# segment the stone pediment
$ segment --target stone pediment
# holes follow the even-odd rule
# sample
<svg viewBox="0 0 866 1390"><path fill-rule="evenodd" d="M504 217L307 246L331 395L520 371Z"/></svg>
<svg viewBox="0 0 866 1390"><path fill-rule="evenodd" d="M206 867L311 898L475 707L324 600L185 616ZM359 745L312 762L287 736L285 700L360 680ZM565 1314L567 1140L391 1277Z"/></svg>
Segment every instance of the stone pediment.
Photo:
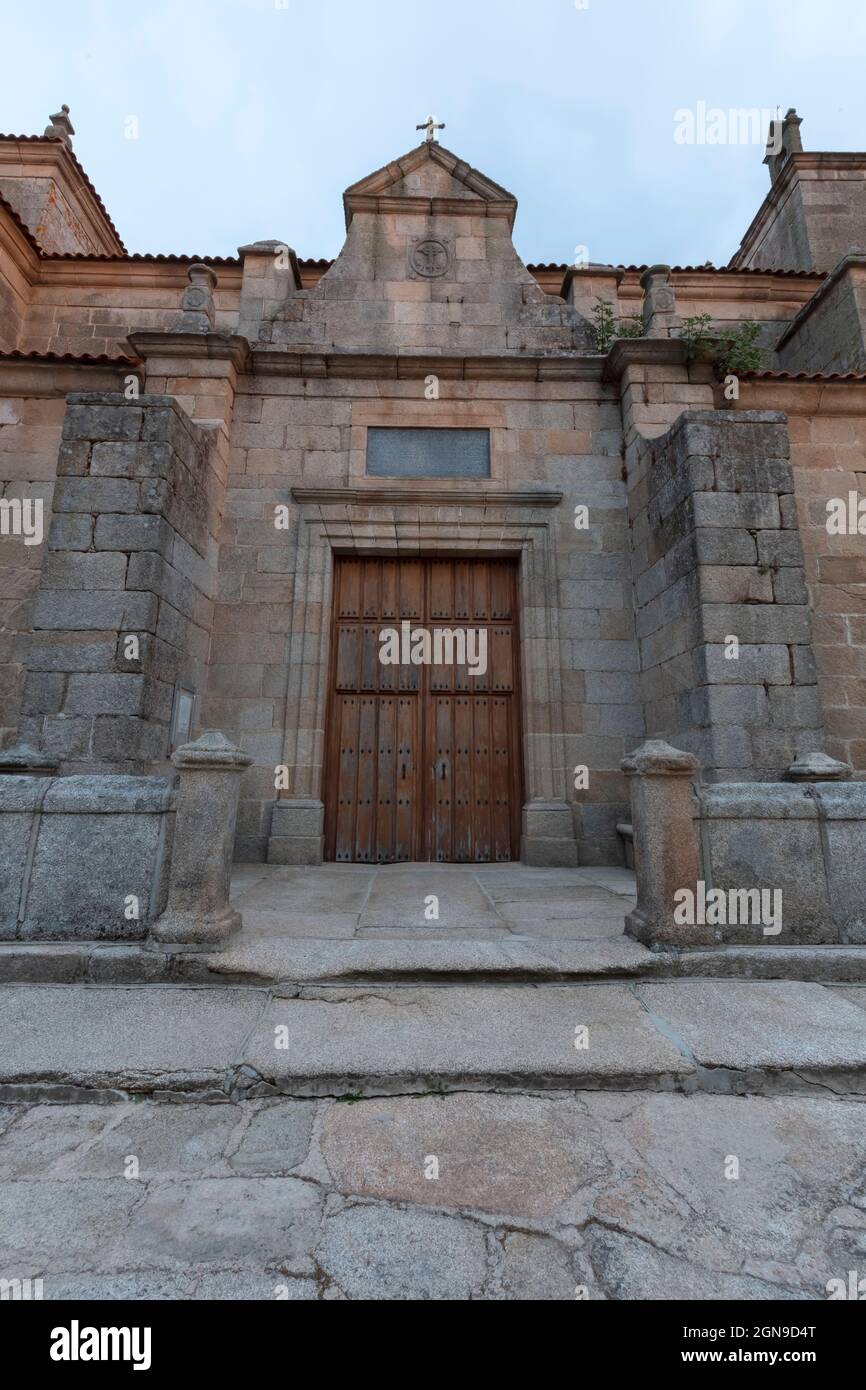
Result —
<svg viewBox="0 0 866 1390"><path fill-rule="evenodd" d="M513 228L518 200L506 190L437 143L426 142L351 186L343 195L347 230L356 212L381 213L395 211L412 211L427 215L447 214L452 215L497 216L507 219L509 229Z"/></svg>

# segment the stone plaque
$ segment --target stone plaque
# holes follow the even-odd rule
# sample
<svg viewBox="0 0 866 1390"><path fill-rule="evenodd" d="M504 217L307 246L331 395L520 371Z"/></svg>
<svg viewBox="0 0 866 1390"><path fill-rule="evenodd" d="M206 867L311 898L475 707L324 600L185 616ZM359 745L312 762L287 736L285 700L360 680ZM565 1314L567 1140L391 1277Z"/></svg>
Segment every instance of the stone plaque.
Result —
<svg viewBox="0 0 866 1390"><path fill-rule="evenodd" d="M489 430L483 429L371 427L367 435L367 476L431 478L490 478L490 451Z"/></svg>

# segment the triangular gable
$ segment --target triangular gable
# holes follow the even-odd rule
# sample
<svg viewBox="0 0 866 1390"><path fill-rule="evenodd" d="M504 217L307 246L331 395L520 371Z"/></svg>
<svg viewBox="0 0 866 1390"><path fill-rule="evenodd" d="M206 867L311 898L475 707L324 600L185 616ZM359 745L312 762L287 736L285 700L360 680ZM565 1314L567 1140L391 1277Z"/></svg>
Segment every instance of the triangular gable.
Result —
<svg viewBox="0 0 866 1390"><path fill-rule="evenodd" d="M502 216L512 228L518 206L516 198L506 190L437 143L427 141L351 186L343 195L347 229L355 212L417 211L421 213ZM435 175L445 172L446 180L434 176L426 181L428 187L416 192L407 187L413 174L422 174L426 172Z"/></svg>

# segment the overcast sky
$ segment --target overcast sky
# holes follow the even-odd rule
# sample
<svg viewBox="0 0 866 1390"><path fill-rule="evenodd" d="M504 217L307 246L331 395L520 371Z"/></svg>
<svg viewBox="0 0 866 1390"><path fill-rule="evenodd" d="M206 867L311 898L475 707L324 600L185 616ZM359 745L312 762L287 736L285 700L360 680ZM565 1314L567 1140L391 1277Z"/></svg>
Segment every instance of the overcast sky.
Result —
<svg viewBox="0 0 866 1390"><path fill-rule="evenodd" d="M41 134L50 114L66 101L76 130L74 148L131 251L232 255L245 241L283 239L302 257L334 256L343 241L342 191L420 141L413 127L431 113L448 123L440 142L511 191L520 200L515 242L525 261L571 261L580 245L598 262L727 263L765 194L769 179L758 144L679 144L674 138L677 110L799 108L806 150L866 149L866 0L571 0L196 0L148 0L140 7L107 0L0 0L4 52L0 131ZM126 138L134 116L139 138Z"/></svg>

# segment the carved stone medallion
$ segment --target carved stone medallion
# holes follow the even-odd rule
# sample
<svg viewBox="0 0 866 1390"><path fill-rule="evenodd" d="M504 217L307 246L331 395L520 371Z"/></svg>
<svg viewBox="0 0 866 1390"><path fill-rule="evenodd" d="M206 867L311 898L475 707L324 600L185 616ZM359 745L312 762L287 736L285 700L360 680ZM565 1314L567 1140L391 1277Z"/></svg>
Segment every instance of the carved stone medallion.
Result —
<svg viewBox="0 0 866 1390"><path fill-rule="evenodd" d="M410 248L409 259L411 270L423 278L438 278L447 272L450 262L450 253L446 243L437 239L425 238L414 242Z"/></svg>

